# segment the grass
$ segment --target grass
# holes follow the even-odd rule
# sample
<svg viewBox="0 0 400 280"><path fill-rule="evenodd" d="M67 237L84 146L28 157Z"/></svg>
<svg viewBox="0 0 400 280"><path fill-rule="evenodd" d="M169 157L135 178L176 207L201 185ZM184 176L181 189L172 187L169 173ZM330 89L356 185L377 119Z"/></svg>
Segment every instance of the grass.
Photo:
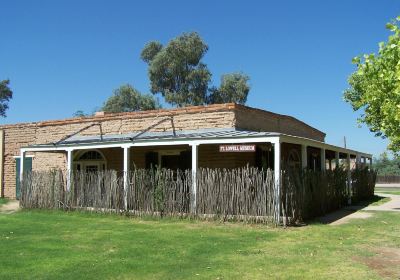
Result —
<svg viewBox="0 0 400 280"><path fill-rule="evenodd" d="M8 199L4 198L0 198L0 206L7 203L8 201Z"/></svg>
<svg viewBox="0 0 400 280"><path fill-rule="evenodd" d="M133 279L265 279L269 278L290 279L296 278L309 279L321 278L326 279L381 279L379 272L366 265L367 261L375 257L377 248L400 248L400 213L376 213L372 218L365 220L354 220L348 224L337 226L314 224L304 227L286 229L269 227L262 225L248 225L237 223L224 223L170 219L159 220L130 218L122 216L104 215L85 213L36 210L37 211L22 211L8 215L0 214L0 279Z"/></svg>
<svg viewBox="0 0 400 280"><path fill-rule="evenodd" d="M385 193L390 194L395 194L400 195L400 187L375 187L375 192Z"/></svg>

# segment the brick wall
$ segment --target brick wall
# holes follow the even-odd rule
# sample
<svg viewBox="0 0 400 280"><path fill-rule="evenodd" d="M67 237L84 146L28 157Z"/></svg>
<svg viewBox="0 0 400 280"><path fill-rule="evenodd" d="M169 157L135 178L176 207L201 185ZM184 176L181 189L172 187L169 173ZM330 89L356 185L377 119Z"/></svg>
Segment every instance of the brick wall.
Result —
<svg viewBox="0 0 400 280"><path fill-rule="evenodd" d="M325 134L293 118L235 104L218 104L207 106L197 106L174 109L127 113L109 114L99 116L42 122L0 126L0 129L4 130L4 196L15 198L15 191L16 169L14 156L19 156L20 148L34 144L41 144L55 142L83 128L95 123L101 123L102 134L123 134L143 130L165 118L173 117L173 125L176 130L190 130L212 128L227 128L234 127L251 130L280 132L314 139L323 141ZM200 167L238 167L255 161L251 154L247 155L227 154L222 155L217 151L218 145L205 147L200 146ZM33 170L48 170L54 168L66 170L66 153L61 152L57 153L34 153L33 163ZM104 153L108 162L108 168L122 171L122 148L105 149ZM144 166L144 155L145 149L140 149L139 153L134 153L134 147L132 157L139 168ZM172 121L165 121L150 131L172 131ZM84 131L79 135L100 135L100 126L94 126Z"/></svg>
<svg viewBox="0 0 400 280"><path fill-rule="evenodd" d="M51 121L0 126L0 129L4 130L4 184L3 189L5 197L15 198L16 168L14 156L20 156L20 149L25 146L55 142L77 131L94 123L101 123L102 134L121 134L134 132L143 130L163 119L173 117L173 122L175 130L189 130L207 128L221 128L234 127L234 104L220 104L222 105L189 107L179 109L113 114L107 114L100 116ZM33 170L48 170L53 168L66 170L66 154L62 152L57 153L35 153L32 163ZM106 149L104 153L107 159L109 168L117 170L122 169L122 149ZM172 130L172 125L171 121L165 121L150 131L163 131ZM84 131L79 135L97 135L101 132L99 126L94 126Z"/></svg>
<svg viewBox="0 0 400 280"><path fill-rule="evenodd" d="M235 124L237 128L248 130L276 132L313 139L319 141L325 141L325 135L326 134L312 127L297 119L290 116L282 115L262 110L239 105L236 105L235 115L236 119Z"/></svg>
<svg viewBox="0 0 400 280"><path fill-rule="evenodd" d="M4 181L3 192L5 197L15 198L16 172L16 160L14 157L20 155L20 148L30 144L34 142L36 129L34 125L28 125L17 125L10 129L4 129Z"/></svg>

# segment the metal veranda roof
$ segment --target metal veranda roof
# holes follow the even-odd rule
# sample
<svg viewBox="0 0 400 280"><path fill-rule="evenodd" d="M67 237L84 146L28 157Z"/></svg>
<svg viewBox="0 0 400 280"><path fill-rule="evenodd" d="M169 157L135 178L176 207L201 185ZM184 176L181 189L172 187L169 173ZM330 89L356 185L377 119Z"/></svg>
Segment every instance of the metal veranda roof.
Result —
<svg viewBox="0 0 400 280"><path fill-rule="evenodd" d="M134 142L147 142L163 140L184 140L207 139L239 138L248 137L250 138L255 137L278 136L280 133L268 132L262 132L243 130L239 130L232 128L224 128L222 129L205 129L191 130L177 131L155 132L138 132L126 134L101 135L87 136L74 136L56 143L47 143L32 145L28 147L66 146L89 144L125 143Z"/></svg>
<svg viewBox="0 0 400 280"><path fill-rule="evenodd" d="M240 130L233 128L216 128L212 129L183 130L160 132L137 132L126 134L100 135L88 136L81 136L75 135L58 142L52 143L47 143L32 145L22 148L28 150L56 150L89 146L102 146L102 147L126 144L144 143L150 146L153 144L158 146L160 142L166 142L170 141L176 144L180 142L202 140L206 141L221 140L226 139L226 143L230 143L245 138L250 142L254 141L258 138L277 137L281 138L282 142L313 146L319 148L331 149L333 151L339 151L344 153L361 154L370 157L373 155L345 148L336 146L323 142L311 139L274 132L261 132L245 130Z"/></svg>

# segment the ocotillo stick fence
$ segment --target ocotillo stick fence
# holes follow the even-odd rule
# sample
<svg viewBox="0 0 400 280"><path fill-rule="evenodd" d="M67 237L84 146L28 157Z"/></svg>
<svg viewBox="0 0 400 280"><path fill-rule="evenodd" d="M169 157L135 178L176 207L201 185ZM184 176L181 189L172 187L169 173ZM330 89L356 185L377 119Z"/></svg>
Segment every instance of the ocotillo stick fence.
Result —
<svg viewBox="0 0 400 280"><path fill-rule="evenodd" d="M20 206L27 208L51 208L69 210L89 210L101 212L113 212L134 215L177 216L181 217L186 216L225 220L234 220L291 225L334 210L346 205L347 198L351 195L355 201L372 197L377 173L366 169L353 171L352 176L353 186L351 194L346 186L347 178L346 171L339 169L321 172L285 170L281 176L281 189L278 193L273 171L248 167L235 169L199 169L196 174L197 198L195 213L190 208L192 196L191 189L193 177L190 170L146 169L137 169L129 173L129 184L125 194L122 176L115 171L105 171L92 173L76 172L72 175L71 189L67 190L65 177L61 171L33 172L26 174L22 183ZM123 202L126 195L127 205Z"/></svg>

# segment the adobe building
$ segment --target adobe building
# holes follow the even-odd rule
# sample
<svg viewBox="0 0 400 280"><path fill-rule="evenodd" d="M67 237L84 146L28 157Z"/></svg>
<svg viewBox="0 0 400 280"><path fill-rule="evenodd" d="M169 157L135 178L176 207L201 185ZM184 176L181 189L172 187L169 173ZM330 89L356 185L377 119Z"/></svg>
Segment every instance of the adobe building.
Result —
<svg viewBox="0 0 400 280"><path fill-rule="evenodd" d="M57 169L65 170L68 179L74 170L92 172L111 169L125 174L134 168L149 168L154 165L172 169L191 169L195 171L200 167L215 168L236 168L248 165L266 169L271 167L275 172L275 180L279 180L280 170L286 166L318 170L333 169L342 161L349 167L358 164L372 164L371 155L325 143L325 133L318 130L295 118L237 104L231 103L137 112L112 114L101 112L91 117L84 117L61 120L14 124L0 126L0 175L1 197L18 198L20 191L20 179L24 172Z"/></svg>

